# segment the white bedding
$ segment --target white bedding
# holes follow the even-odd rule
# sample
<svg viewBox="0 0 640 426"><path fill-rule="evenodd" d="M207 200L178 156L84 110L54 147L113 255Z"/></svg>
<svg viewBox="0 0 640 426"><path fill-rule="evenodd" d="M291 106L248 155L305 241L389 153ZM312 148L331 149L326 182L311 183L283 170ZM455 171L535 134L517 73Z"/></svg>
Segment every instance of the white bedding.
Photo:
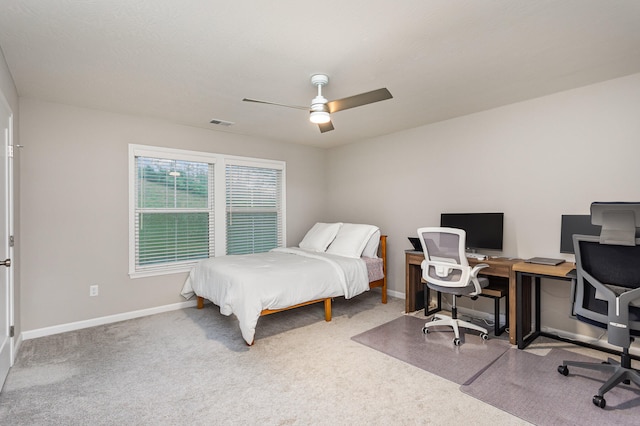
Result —
<svg viewBox="0 0 640 426"><path fill-rule="evenodd" d="M310 251L298 248L278 248L269 252L256 254L224 256L203 260L192 269L181 293L187 299L195 295L208 299L220 307L220 312L225 315L235 314L239 321L242 336L250 345L254 339L256 325L262 309L282 309L312 300L341 296L350 298L370 289L366 264L362 259L352 258Z"/></svg>

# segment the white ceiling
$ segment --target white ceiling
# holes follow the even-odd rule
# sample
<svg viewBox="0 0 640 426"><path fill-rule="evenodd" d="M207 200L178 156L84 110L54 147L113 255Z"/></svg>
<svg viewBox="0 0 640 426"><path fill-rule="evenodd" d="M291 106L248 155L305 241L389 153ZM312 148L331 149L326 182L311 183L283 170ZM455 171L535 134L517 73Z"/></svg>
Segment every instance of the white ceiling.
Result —
<svg viewBox="0 0 640 426"><path fill-rule="evenodd" d="M20 96L123 113L148 116L199 127L309 145L329 147L402 130L617 77L640 72L640 1L636 0L331 0L318 1L268 0L4 0L0 2L0 43ZM335 131L322 134L308 120L307 111L242 102L244 96L295 105L308 105L317 92L308 79L318 71L331 77L323 95L332 100L387 86L394 99L332 114ZM230 128L209 124L212 118L235 122Z"/></svg>

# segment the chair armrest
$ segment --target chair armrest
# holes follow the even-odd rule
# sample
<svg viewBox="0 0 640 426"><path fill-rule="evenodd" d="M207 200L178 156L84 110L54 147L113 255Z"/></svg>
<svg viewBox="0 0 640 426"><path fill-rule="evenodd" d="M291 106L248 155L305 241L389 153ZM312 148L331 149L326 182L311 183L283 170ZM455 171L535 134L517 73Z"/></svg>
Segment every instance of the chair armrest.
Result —
<svg viewBox="0 0 640 426"><path fill-rule="evenodd" d="M619 301L622 306L629 306L640 307L640 287L634 289L630 288L619 296Z"/></svg>
<svg viewBox="0 0 640 426"><path fill-rule="evenodd" d="M607 301L609 308L609 314L611 315L612 311L617 312L616 316L620 315L620 311L628 312L629 306L640 307L640 288L629 288L621 292L620 291L616 292L614 289L618 290L622 289L617 286L610 287L606 284L602 283L586 271L581 271L584 279L596 289L596 298ZM626 313L621 314L626 318Z"/></svg>
<svg viewBox="0 0 640 426"><path fill-rule="evenodd" d="M476 296L482 293L482 288L477 277L478 274L481 269L489 267L489 265L487 264L477 264L471 269L470 274L470 281L473 283L475 290L474 292L469 294L469 296Z"/></svg>
<svg viewBox="0 0 640 426"><path fill-rule="evenodd" d="M482 264L482 263L474 266L471 270L471 275L472 277L476 277L480 270L486 268L490 266L487 264Z"/></svg>
<svg viewBox="0 0 640 426"><path fill-rule="evenodd" d="M607 302L614 303L617 296L615 292L606 286L586 271L582 270L577 273L582 274L583 278L592 286L593 286Z"/></svg>

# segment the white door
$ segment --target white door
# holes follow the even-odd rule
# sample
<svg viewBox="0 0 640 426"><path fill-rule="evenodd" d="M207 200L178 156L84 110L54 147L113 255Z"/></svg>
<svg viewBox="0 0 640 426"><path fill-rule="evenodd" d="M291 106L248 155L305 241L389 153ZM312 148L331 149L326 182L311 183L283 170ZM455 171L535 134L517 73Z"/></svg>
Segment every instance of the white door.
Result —
<svg viewBox="0 0 640 426"><path fill-rule="evenodd" d="M13 323L13 268L9 265L13 249L10 243L13 227L11 211L13 194L12 185L12 169L13 163L12 126L13 115L4 98L0 93L0 389L1 389L13 360L13 339L11 335L11 327Z"/></svg>

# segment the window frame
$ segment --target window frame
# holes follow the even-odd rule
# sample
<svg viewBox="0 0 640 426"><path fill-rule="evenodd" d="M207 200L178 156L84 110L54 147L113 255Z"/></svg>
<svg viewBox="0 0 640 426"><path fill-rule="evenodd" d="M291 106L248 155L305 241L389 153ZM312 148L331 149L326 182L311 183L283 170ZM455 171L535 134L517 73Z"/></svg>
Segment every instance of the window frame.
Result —
<svg viewBox="0 0 640 426"><path fill-rule="evenodd" d="M135 222L136 212L136 157L147 157L174 160L205 162L214 165L213 209L214 213L214 256L226 255L226 213L227 209L226 200L226 179L225 172L227 163L236 165L240 164L251 167L276 169L281 171L281 222L280 241L286 245L286 161L238 156L162 147L134 144L129 144L128 158L129 162L129 232L129 262L128 273L131 278L135 278L188 272L199 260L185 262L180 265L169 264L165 267L157 266L152 270L136 267L136 226Z"/></svg>

